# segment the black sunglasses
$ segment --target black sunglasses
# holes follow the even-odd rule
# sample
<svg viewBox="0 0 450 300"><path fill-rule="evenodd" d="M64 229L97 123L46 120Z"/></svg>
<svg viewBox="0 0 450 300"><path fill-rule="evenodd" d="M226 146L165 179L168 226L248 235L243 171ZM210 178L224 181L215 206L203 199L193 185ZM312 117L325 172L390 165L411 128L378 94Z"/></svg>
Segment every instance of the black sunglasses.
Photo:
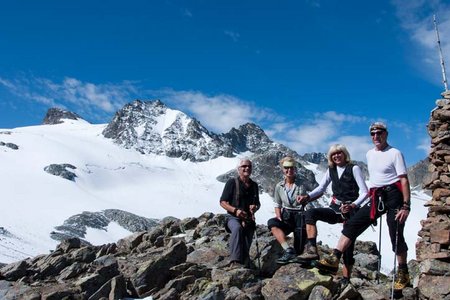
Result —
<svg viewBox="0 0 450 300"><path fill-rule="evenodd" d="M386 131L374 131L370 132L371 137L372 136L375 136L377 134L379 136L385 132Z"/></svg>
<svg viewBox="0 0 450 300"><path fill-rule="evenodd" d="M250 165L241 165L240 168L252 168L252 166Z"/></svg>
<svg viewBox="0 0 450 300"><path fill-rule="evenodd" d="M295 167L291 166L286 166L282 167L286 170L288 169L292 169Z"/></svg>

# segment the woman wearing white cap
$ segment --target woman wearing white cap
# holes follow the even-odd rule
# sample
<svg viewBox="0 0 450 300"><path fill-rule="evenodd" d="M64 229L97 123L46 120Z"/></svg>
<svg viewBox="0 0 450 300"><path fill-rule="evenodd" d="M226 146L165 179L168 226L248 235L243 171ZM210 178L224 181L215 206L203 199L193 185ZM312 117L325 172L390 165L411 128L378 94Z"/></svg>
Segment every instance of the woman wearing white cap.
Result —
<svg viewBox="0 0 450 300"><path fill-rule="evenodd" d="M299 186L295 183L296 175L296 161L291 157L285 157L279 162L285 178L275 186L274 196L275 216L276 217L268 220L268 226L274 236L283 248L285 253L276 262L280 264L286 264L291 262L295 262L297 257L295 249L288 244L286 237L290 233L295 231L298 226L301 217L302 205L295 200L304 192L303 187ZM293 241L295 243L301 241Z"/></svg>

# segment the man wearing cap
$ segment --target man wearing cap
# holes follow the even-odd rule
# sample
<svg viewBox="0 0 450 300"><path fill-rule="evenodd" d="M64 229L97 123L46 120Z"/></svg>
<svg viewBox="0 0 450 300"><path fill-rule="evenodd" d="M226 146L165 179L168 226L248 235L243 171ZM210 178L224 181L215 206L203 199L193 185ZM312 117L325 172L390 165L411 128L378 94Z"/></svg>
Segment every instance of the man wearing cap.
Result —
<svg viewBox="0 0 450 300"><path fill-rule="evenodd" d="M304 189L300 186L296 185L295 181L296 177L296 161L291 157L284 157L280 162L280 166L284 175L284 179L275 185L274 197L275 217L268 220L268 227L272 233L284 250L283 254L276 262L280 264L285 264L297 261L297 254L295 249L287 243L286 236L296 230L303 230L300 218L301 218L302 205L297 202L297 198L304 193ZM294 234L294 244L299 244L299 248L303 249L302 241L295 239L301 238ZM306 239L306 233L301 237L302 240Z"/></svg>
<svg viewBox="0 0 450 300"><path fill-rule="evenodd" d="M367 160L371 187L369 193L370 197L367 204L362 207L344 226L342 233L337 246L333 251L331 256L321 259L318 263L319 268L333 272L337 272L342 254L357 237L362 233L382 215L387 214L387 222L392 245L392 249L396 254L398 262L398 271L394 286L394 290L401 290L410 284L410 280L407 265L407 246L403 234L406 220L409 215L410 209L410 190L405 161L401 152L397 149L390 146L387 142L388 133L387 126L381 122L375 122L368 128L375 147L367 152L366 156Z"/></svg>

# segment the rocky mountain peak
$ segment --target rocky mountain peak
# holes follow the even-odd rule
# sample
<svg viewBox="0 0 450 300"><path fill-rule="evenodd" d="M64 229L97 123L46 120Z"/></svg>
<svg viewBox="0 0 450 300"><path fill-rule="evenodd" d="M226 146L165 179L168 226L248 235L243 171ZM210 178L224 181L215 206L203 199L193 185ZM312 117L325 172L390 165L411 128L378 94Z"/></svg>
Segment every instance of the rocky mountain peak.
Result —
<svg viewBox="0 0 450 300"><path fill-rule="evenodd" d="M256 153L262 153L272 146L273 146L273 142L265 133L262 128L257 125L253 123L247 123L236 128L232 128L228 133L222 134L221 138L231 144L236 152L241 152L250 151Z"/></svg>
<svg viewBox="0 0 450 300"><path fill-rule="evenodd" d="M315 152L310 152L312 153L307 153L302 156L303 159L309 162L316 164L327 164L327 156L325 153Z"/></svg>
<svg viewBox="0 0 450 300"><path fill-rule="evenodd" d="M422 188L425 182L429 182L432 178L430 171L429 173L430 163L428 159L424 159L409 168L408 169L408 180L409 178L411 188L415 188L420 189Z"/></svg>
<svg viewBox="0 0 450 300"><path fill-rule="evenodd" d="M53 125L63 123L62 119L68 119L75 120L82 119L80 116L75 113L59 108L51 108L47 111L46 115L43 120L42 124L45 125Z"/></svg>
<svg viewBox="0 0 450 300"><path fill-rule="evenodd" d="M172 157L177 157L194 161L204 161L221 156L229 157L232 156L232 146L223 141L215 134L210 132L197 120L188 116L180 111L171 109L159 100L147 101L135 100L125 106L115 114L114 118L103 131L103 135L107 138L111 138L117 143L129 149L135 149L144 154L150 153Z"/></svg>

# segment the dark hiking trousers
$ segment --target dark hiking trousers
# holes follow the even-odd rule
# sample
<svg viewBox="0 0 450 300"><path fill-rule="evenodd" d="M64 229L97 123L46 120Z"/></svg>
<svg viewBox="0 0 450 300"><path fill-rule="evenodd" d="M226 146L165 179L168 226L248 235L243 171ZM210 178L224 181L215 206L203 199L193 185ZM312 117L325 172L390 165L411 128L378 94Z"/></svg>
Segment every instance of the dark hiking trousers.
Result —
<svg viewBox="0 0 450 300"><path fill-rule="evenodd" d="M228 216L227 221L227 226L231 233L229 242L230 254L230 261L237 261L243 264L247 263L249 256L249 252L253 237L254 233L255 227L250 225L242 226L242 220L236 217L232 216Z"/></svg>
<svg viewBox="0 0 450 300"><path fill-rule="evenodd" d="M322 221L331 224L343 223L344 221L341 214L336 213L336 211L329 207L324 207L322 208L313 208L306 211L305 216L305 220L306 224L312 225L316 225L317 221ZM351 245L343 252L343 258L344 264L349 265L353 265L355 261L353 256L354 246L354 240Z"/></svg>
<svg viewBox="0 0 450 300"><path fill-rule="evenodd" d="M393 188L383 192L384 211L376 211L375 220L370 220L370 212L371 208L369 203L360 208L357 213L346 222L342 231L342 234L349 238L350 240L355 241L357 237L361 234L383 214L387 213L387 223L389 230L392 248L392 251L395 251L395 247L397 231L398 229L398 246L396 255L406 252L408 248L404 238L404 231L405 223L399 225L395 219L397 211L403 204L403 196L401 191L395 188Z"/></svg>
<svg viewBox="0 0 450 300"><path fill-rule="evenodd" d="M304 219L304 210L292 210L284 208L282 210L282 221L275 217L268 220L268 227L270 231L274 227L281 229L285 235L291 234L289 233L294 232L294 248L297 254L303 253L304 247L307 237L305 224Z"/></svg>

